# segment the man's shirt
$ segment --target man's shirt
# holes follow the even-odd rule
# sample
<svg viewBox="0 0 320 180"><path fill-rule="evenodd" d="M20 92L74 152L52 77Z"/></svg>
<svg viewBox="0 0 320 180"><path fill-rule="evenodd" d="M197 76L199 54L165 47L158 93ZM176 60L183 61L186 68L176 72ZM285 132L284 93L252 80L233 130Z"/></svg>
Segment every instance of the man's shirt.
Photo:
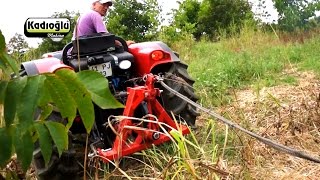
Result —
<svg viewBox="0 0 320 180"><path fill-rule="evenodd" d="M90 35L95 33L99 33L108 32L105 25L103 21L103 17L97 12L93 10L90 10L90 11L84 14L78 18L78 31L77 35L78 37L86 35ZM76 36L76 26L73 33L72 41L73 40L74 40Z"/></svg>

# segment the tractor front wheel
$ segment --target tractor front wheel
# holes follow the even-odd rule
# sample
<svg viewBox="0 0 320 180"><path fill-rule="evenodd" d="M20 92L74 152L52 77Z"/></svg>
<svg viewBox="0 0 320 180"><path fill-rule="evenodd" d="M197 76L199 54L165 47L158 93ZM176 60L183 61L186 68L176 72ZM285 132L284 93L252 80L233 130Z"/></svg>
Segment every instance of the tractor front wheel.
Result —
<svg viewBox="0 0 320 180"><path fill-rule="evenodd" d="M79 175L78 174L80 170L81 172L81 167L78 162L78 158L76 156L76 152L74 148L72 146L72 141L70 137L69 140L69 147L67 151L64 151L60 158L57 149L54 145L52 148L53 148L51 158L48 164L46 166L43 157L38 140L35 144L35 148L33 154L33 165L35 169L36 175L39 180L57 180L61 179L76 180L81 179ZM47 120L49 121L62 122L62 118L59 113L54 112L49 116Z"/></svg>

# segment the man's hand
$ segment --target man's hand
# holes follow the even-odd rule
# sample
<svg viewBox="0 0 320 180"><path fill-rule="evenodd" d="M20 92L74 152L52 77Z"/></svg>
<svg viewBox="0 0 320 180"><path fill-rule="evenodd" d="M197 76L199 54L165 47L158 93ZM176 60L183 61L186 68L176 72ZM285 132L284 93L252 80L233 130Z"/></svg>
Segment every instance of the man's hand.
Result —
<svg viewBox="0 0 320 180"><path fill-rule="evenodd" d="M133 41L129 40L127 41L126 42L127 46L131 46L129 45L136 43ZM117 40L115 40L116 47L117 46L122 46L121 42Z"/></svg>
<svg viewBox="0 0 320 180"><path fill-rule="evenodd" d="M126 45L131 46L129 45L136 43L133 41L129 40L125 42L128 44Z"/></svg>

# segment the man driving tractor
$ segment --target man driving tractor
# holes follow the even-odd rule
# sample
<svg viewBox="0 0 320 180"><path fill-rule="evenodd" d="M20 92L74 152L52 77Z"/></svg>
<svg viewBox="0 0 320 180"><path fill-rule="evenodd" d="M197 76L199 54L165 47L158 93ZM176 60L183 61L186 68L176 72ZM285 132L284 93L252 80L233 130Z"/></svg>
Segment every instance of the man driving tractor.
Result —
<svg viewBox="0 0 320 180"><path fill-rule="evenodd" d="M113 1L111 0L93 0L92 2L90 11L87 12L80 16L78 19L76 27L74 30L72 40L75 40L77 36L78 37L87 35L91 35L97 33L109 33L103 21L103 17L107 14L108 9L113 5ZM133 44L135 42L128 40L130 41L126 41L127 45ZM115 41L117 45L121 45L120 42Z"/></svg>

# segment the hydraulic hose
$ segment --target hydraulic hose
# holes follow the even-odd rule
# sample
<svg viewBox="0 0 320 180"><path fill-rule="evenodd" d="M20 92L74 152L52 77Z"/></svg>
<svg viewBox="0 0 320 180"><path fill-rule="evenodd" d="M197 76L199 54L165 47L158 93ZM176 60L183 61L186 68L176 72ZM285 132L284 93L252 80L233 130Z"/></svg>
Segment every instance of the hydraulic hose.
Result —
<svg viewBox="0 0 320 180"><path fill-rule="evenodd" d="M171 88L163 82L163 80L159 78L158 80L164 88L171 92L185 101L199 109L208 114L216 118L225 124L232 128L235 128L255 138L263 143L268 145L272 147L277 150L284 152L293 156L301 158L312 161L318 163L320 163L320 159L311 156L301 151L296 150L273 141L267 138L261 136L248 130L233 122L210 110L199 105L180 93Z"/></svg>

